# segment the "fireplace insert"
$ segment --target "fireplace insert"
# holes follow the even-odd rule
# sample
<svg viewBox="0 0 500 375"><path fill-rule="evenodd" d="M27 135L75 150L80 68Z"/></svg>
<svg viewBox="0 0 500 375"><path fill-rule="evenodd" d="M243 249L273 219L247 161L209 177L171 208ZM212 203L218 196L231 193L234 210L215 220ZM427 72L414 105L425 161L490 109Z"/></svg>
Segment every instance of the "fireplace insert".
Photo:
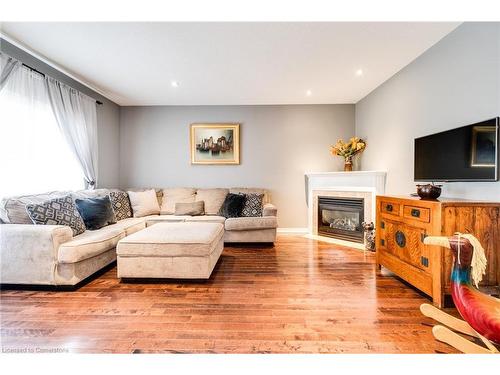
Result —
<svg viewBox="0 0 500 375"><path fill-rule="evenodd" d="M348 241L360 243L364 243L363 229L361 224L364 220L364 198L348 198L322 197L321 195L318 199L318 219L317 223L318 235L321 235Z"/></svg>

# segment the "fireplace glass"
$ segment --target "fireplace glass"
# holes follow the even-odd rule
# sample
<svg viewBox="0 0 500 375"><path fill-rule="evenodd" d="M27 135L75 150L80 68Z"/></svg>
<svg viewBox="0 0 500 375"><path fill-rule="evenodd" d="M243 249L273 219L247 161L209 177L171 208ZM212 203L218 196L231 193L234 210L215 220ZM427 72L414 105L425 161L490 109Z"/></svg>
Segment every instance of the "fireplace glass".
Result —
<svg viewBox="0 0 500 375"><path fill-rule="evenodd" d="M363 230L361 225L364 220L364 202L363 198L345 198L321 197L318 197L318 234L353 242L363 243Z"/></svg>

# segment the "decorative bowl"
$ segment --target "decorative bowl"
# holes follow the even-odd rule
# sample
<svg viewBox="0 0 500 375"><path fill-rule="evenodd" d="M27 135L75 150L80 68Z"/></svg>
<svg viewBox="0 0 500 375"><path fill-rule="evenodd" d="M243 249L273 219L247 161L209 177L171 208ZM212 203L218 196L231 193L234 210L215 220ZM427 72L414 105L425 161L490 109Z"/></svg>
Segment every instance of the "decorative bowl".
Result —
<svg viewBox="0 0 500 375"><path fill-rule="evenodd" d="M418 184L420 185L417 185L417 192L418 196L422 199L434 200L438 198L441 194L441 185L428 184L422 185Z"/></svg>

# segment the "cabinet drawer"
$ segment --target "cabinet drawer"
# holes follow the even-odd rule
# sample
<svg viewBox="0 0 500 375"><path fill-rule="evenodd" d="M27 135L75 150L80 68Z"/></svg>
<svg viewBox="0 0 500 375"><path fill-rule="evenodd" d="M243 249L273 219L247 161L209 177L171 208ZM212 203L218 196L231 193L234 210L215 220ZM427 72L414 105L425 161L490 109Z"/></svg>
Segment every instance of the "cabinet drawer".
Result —
<svg viewBox="0 0 500 375"><path fill-rule="evenodd" d="M391 215L400 216L400 207L401 207L399 203L397 203L386 201L381 201L380 204L381 204L380 209L382 213L390 214Z"/></svg>
<svg viewBox="0 0 500 375"><path fill-rule="evenodd" d="M430 210L427 208L413 206L405 205L403 209L403 217L410 219L428 223L430 220Z"/></svg>

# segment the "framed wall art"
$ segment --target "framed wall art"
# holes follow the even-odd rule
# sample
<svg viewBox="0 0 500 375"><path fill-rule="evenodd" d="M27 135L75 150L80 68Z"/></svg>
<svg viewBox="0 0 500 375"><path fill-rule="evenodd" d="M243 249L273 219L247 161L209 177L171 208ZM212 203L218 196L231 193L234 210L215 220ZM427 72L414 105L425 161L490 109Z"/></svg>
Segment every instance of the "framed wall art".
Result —
<svg viewBox="0 0 500 375"><path fill-rule="evenodd" d="M232 123L198 123L190 125L190 144L191 164L240 164L239 152L240 150L239 143L239 128L240 124Z"/></svg>

